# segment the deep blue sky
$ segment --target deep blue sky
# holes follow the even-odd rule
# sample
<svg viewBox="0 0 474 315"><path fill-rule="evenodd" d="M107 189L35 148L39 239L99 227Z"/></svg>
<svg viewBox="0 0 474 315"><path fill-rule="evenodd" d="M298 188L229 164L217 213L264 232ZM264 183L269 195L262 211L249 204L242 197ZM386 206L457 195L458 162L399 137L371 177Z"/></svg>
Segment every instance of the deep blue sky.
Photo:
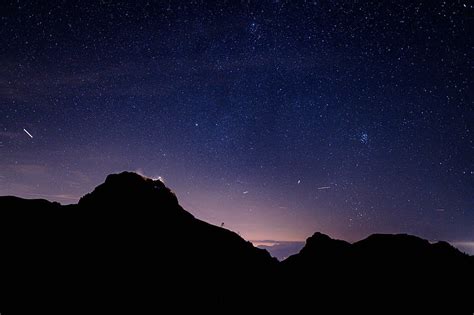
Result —
<svg viewBox="0 0 474 315"><path fill-rule="evenodd" d="M188 210L199 218L234 229L247 239L258 240L303 240L317 230L353 241L374 232L408 232L432 239L474 243L473 47L474 9L470 1L93 1L2 1L0 3L0 195L12 194L30 198L39 197L71 203L103 181L108 173L134 169L152 177L162 176Z"/></svg>

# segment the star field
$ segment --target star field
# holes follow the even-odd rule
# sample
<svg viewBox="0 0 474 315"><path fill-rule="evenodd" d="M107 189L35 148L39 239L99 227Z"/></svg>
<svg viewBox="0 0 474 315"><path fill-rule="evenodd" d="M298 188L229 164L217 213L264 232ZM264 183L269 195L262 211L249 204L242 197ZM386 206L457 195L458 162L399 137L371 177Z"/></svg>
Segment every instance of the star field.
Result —
<svg viewBox="0 0 474 315"><path fill-rule="evenodd" d="M93 1L17 1L2 1L0 7L0 193L71 203L103 181L107 174L124 170L138 171L148 176L160 176L177 194L181 204L199 218L231 229L252 240L302 241L316 230L353 241L374 232L407 232L427 238L474 243L473 47L474 7L470 1Z"/></svg>

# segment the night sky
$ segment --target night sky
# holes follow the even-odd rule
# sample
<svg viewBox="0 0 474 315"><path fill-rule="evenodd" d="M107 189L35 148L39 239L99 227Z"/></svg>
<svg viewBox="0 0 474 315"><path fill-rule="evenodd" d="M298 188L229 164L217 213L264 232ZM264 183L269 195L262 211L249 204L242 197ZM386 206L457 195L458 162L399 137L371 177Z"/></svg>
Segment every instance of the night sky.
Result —
<svg viewBox="0 0 474 315"><path fill-rule="evenodd" d="M183 207L201 219L230 228L249 240L300 241L318 231L353 242L374 232L415 234L431 240L443 239L474 248L474 112L473 99L474 5L472 1L275 1L90 1L3 1L0 5L0 194L72 203L104 181L106 174L130 169L154 178L159 176L175 191Z"/></svg>

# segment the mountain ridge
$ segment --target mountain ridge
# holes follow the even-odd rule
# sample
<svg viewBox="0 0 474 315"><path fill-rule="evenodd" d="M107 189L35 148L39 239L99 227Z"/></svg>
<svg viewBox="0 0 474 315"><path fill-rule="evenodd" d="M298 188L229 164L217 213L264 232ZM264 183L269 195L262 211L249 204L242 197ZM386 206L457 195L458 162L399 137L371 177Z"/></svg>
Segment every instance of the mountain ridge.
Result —
<svg viewBox="0 0 474 315"><path fill-rule="evenodd" d="M137 300L147 305L158 299L163 302L182 296L192 303L209 307L233 306L237 309L247 309L251 303L246 296L260 296L262 301L257 304L268 309L266 299L275 299L286 305L310 306L310 301L317 297L319 309L329 307L338 311L347 310L345 305L328 303L334 300L334 291L341 298L352 303L348 309L370 309L358 287L360 283L367 283L369 295L390 304L399 299L409 301L421 309L445 307L467 311L474 310L474 303L469 303L468 292L459 289L474 281L474 257L466 255L446 242L431 243L418 237L405 234L375 234L352 244L317 232L308 238L300 252L279 262L266 251L255 247L232 231L199 220L181 207L175 194L162 182L129 172L108 175L105 182L81 198L77 204L65 206L44 200L29 200L11 196L0 197L0 242L4 260L1 306L26 298L50 309L54 303L50 296L60 297L68 303L77 303L81 286L88 286L88 296L79 300L104 305L113 305L117 299L132 302L127 306L136 307ZM150 285L154 283L168 289L164 295L157 289L145 289L145 284ZM432 299L447 286L452 289L444 293L445 300ZM50 283L69 290L45 289L43 283ZM431 301L431 305L411 298L418 295ZM393 290L394 284L405 288L406 293ZM115 296L97 298L103 290ZM210 287L204 290L202 284Z"/></svg>

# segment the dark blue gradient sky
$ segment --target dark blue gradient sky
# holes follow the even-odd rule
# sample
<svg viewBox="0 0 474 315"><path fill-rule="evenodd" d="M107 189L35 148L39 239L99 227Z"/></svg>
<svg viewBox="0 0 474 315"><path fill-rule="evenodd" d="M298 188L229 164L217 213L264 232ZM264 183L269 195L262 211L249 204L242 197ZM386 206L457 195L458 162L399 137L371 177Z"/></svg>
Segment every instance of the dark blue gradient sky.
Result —
<svg viewBox="0 0 474 315"><path fill-rule="evenodd" d="M317 231L353 241L374 232L408 232L433 240L440 239L459 242L474 242L473 46L474 10L470 1L155 1L16 1L0 3L0 194L12 194L30 198L39 197L71 203L103 181L108 173L132 169L153 177L160 176L175 191L184 207L201 219L226 226L248 239L300 241Z"/></svg>

